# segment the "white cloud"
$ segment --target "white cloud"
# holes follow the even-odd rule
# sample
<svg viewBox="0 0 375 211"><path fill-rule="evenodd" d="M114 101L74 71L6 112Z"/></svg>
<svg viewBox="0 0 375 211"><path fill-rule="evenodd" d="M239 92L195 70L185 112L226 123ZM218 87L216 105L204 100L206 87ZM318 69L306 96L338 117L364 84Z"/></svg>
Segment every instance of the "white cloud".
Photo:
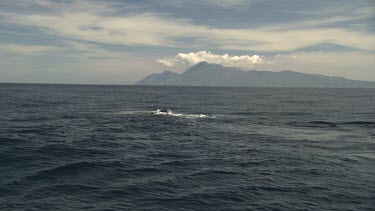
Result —
<svg viewBox="0 0 375 211"><path fill-rule="evenodd" d="M244 7L248 6L252 3L258 0L203 0L205 1L199 0L191 0L187 1L177 0L160 0L157 2L163 6L182 7L183 7L195 5L196 6L202 6L216 8L214 7L228 8L232 8L230 9Z"/></svg>
<svg viewBox="0 0 375 211"><path fill-rule="evenodd" d="M170 67L174 66L177 64L172 60L174 59L158 59L157 62L165 66Z"/></svg>
<svg viewBox="0 0 375 211"><path fill-rule="evenodd" d="M209 4L213 6L226 7L233 7L249 5L251 2L251 0L208 0L200 2L203 3Z"/></svg>
<svg viewBox="0 0 375 211"><path fill-rule="evenodd" d="M227 54L220 55L205 51L199 51L197 52L183 53L179 53L175 56L170 58L157 60L157 62L165 66L170 67L177 65L193 65L198 63L204 61L211 63L219 64L225 66L233 66L247 69L254 66L254 65L259 64L265 63L265 59L258 55L252 55L230 56Z"/></svg>
<svg viewBox="0 0 375 211"><path fill-rule="evenodd" d="M31 55L36 54L49 52L54 51L61 50L62 48L55 46L35 45L27 45L19 44L5 43L1 44L0 45L0 50L9 53L16 54Z"/></svg>
<svg viewBox="0 0 375 211"><path fill-rule="evenodd" d="M142 46L186 47L205 47L230 50L277 51L289 51L322 43L329 43L367 50L375 50L375 36L370 33L349 30L344 28L337 28L319 27L320 24L333 23L340 21L356 20L358 17L335 17L314 21L297 21L292 24L280 24L274 27L245 28L239 29L212 27L194 23L187 19L171 17L165 14L151 13L133 13L124 15L117 13L116 7L108 3L98 2L79 1L69 4L51 4L49 12L32 14L28 14L0 12L2 22L38 28L46 33L58 36L67 39L74 39L108 44ZM184 40L195 40L190 43Z"/></svg>

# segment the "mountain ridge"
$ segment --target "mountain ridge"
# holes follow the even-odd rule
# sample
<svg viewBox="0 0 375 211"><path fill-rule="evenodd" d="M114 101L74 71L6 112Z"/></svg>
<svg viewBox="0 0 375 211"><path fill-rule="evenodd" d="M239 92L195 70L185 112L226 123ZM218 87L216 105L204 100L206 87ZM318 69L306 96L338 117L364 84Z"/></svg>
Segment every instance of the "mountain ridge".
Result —
<svg viewBox="0 0 375 211"><path fill-rule="evenodd" d="M352 80L341 77L320 75L316 74L308 74L289 70L285 70L278 72L252 70L248 71L235 67L227 67L217 64L212 64L205 62L200 62L180 74L170 71L165 71L161 73L152 74L135 83L135 85L160 85L183 86L237 86L260 87L309 87L332 88L375 88L375 82L369 81L364 81Z"/></svg>
<svg viewBox="0 0 375 211"><path fill-rule="evenodd" d="M135 85L154 85L163 81L167 80L167 79L179 76L180 74L170 71L166 70L161 73L153 74L152 74L135 83Z"/></svg>

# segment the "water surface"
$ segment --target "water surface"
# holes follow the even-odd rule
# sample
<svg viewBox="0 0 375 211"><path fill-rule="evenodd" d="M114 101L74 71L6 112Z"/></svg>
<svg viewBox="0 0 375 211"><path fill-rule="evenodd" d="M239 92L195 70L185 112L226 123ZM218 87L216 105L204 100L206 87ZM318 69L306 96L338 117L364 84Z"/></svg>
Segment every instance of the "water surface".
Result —
<svg viewBox="0 0 375 211"><path fill-rule="evenodd" d="M375 89L325 89L172 87L57 85L0 84L0 210L252 210L256 209L307 210L369 210L374 207L375 195ZM174 112L170 115L159 114L155 110L168 107Z"/></svg>

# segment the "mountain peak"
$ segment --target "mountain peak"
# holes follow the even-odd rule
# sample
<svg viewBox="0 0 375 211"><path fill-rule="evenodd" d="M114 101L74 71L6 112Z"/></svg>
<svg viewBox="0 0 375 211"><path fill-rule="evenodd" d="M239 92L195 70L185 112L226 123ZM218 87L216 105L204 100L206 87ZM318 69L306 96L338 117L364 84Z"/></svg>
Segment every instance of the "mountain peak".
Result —
<svg viewBox="0 0 375 211"><path fill-rule="evenodd" d="M163 82L173 78L175 78L179 76L179 74L168 70L166 70L161 73L158 73L150 75L139 81L134 84L137 85L156 85Z"/></svg>
<svg viewBox="0 0 375 211"><path fill-rule="evenodd" d="M164 85L197 86L242 86L265 87L329 87L336 88L345 87L349 88L354 87L371 87L375 88L375 82L358 81L335 77L329 77L320 75L308 74L286 70L280 72L262 71L245 71L239 68L233 67L227 67L217 64L211 64L203 61L186 70L183 74L179 74L169 71L165 71L162 73L151 75L136 83L139 85Z"/></svg>
<svg viewBox="0 0 375 211"><path fill-rule="evenodd" d="M213 63L209 63L205 61L203 61L196 64L188 69L183 73L181 74L196 72L200 72L204 70L217 70L222 68L226 68L221 65Z"/></svg>
<svg viewBox="0 0 375 211"><path fill-rule="evenodd" d="M205 61L202 61L198 63L194 66L200 65L198 66L205 65L209 64L209 63Z"/></svg>
<svg viewBox="0 0 375 211"><path fill-rule="evenodd" d="M211 65L211 64L205 61L201 61L203 62L200 62L192 66L191 68L203 68L203 67Z"/></svg>
<svg viewBox="0 0 375 211"><path fill-rule="evenodd" d="M173 74L177 74L174 72L169 70L165 70L160 74L168 74L172 73Z"/></svg>

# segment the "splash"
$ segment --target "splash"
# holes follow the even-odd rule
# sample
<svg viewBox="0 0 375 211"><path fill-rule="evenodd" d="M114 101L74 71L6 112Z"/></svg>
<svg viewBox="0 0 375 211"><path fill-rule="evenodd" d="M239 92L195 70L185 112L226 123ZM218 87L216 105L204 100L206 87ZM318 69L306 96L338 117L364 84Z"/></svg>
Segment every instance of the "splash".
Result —
<svg viewBox="0 0 375 211"><path fill-rule="evenodd" d="M190 114L178 113L174 113L169 109L158 109L155 111L143 111L137 110L139 111L133 110L123 111L117 112L114 114L123 115L149 115L150 113L154 115L163 116L177 117L190 118L216 118L216 116L207 115L203 114Z"/></svg>
<svg viewBox="0 0 375 211"><path fill-rule="evenodd" d="M166 112L162 110L159 109L153 112L154 115L159 115L177 117L194 118L216 118L216 116L210 116L203 114L188 114L178 113L174 113L170 110L168 108L168 111Z"/></svg>

